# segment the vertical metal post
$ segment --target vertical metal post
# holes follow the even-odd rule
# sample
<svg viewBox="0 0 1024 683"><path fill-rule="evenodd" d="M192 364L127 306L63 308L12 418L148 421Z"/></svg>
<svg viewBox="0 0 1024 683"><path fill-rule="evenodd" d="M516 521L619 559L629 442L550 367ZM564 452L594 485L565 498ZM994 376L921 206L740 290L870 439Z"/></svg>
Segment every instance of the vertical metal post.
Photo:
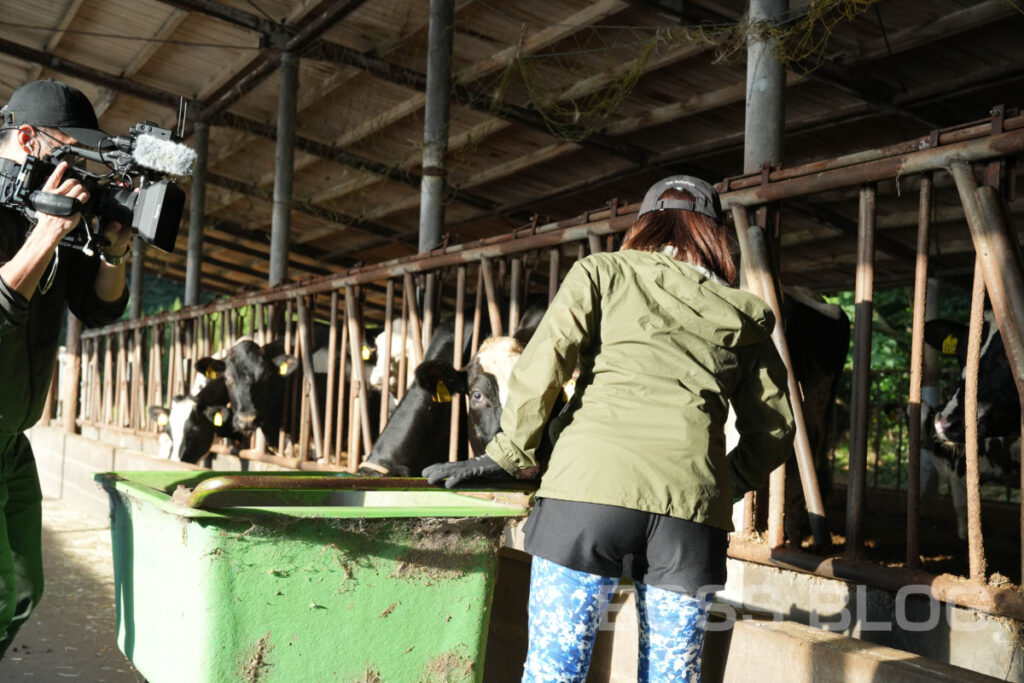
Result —
<svg viewBox="0 0 1024 683"><path fill-rule="evenodd" d="M444 222L444 197L446 186L446 162L449 122L449 102L451 87L450 71L453 33L453 0L430 0L430 19L429 23L424 134L422 165L419 246L419 253L427 252L440 244Z"/></svg>
<svg viewBox="0 0 1024 683"><path fill-rule="evenodd" d="M749 0L749 30L747 46L746 109L745 124L744 173L757 172L765 162L772 164L781 163L784 121L785 83L785 68L775 55L776 40L765 36L759 27L777 22L788 9L788 0Z"/></svg>
<svg viewBox="0 0 1024 683"><path fill-rule="evenodd" d="M81 371L81 354L82 348L81 339L82 323L69 311L66 318L67 322L66 347L65 353L66 365L64 378L62 414L64 431L68 434L73 434L77 432L76 418L78 413L79 390Z"/></svg>
<svg viewBox="0 0 1024 683"><path fill-rule="evenodd" d="M188 242L185 283L184 306L193 306L199 304L199 296L202 253L203 221L205 210L206 180L208 155L209 124L203 121L197 121L194 126L193 137L194 148L197 156L191 182Z"/></svg>
<svg viewBox="0 0 1024 683"><path fill-rule="evenodd" d="M145 243L138 235L133 237L129 289L129 319L136 320L141 316L141 309L143 301L143 270Z"/></svg>
<svg viewBox="0 0 1024 683"><path fill-rule="evenodd" d="M365 373L365 366L361 359L361 341L362 315L357 311L354 290L351 285L346 285L345 299L346 309L346 319L348 331L353 381L358 383L358 408L360 419L355 428L362 428L362 442L367 454L372 450L373 442L373 436L370 429L367 390L367 379ZM358 468L361 458L359 453L349 452L349 465L353 472ZM354 443L360 443L357 438Z"/></svg>
<svg viewBox="0 0 1024 683"><path fill-rule="evenodd" d="M868 397L870 390L871 339L872 333L876 191L875 185L864 185L860 192L858 231L858 245L855 292L854 352L848 489L846 517L846 540L845 555L850 558L860 558L863 554L863 534L862 525L865 488L868 421Z"/></svg>
<svg viewBox="0 0 1024 683"><path fill-rule="evenodd" d="M392 338L394 333L393 324L394 297L395 285L393 278L387 279L384 327L383 333L384 343L384 349L378 349L378 362L383 371L383 376L381 380L381 400L379 424L379 433L383 432L389 418L391 369L391 351L393 344Z"/></svg>
<svg viewBox="0 0 1024 683"><path fill-rule="evenodd" d="M909 397L907 520L906 564L910 568L920 567L919 538L920 515L921 427L922 376L924 361L924 330L927 289L928 252L930 243L932 196L932 179L930 173L921 177L919 196L919 210L913 310Z"/></svg>
<svg viewBox="0 0 1024 683"><path fill-rule="evenodd" d="M312 354L313 332L306 301L300 298L297 302L298 314L298 333L300 344L304 378L308 385L309 407L309 415L317 461L327 465L327 454L324 447L319 398L314 375ZM305 423L301 427L305 432Z"/></svg>
<svg viewBox="0 0 1024 683"><path fill-rule="evenodd" d="M523 260L517 257L513 257L511 265L510 290L509 318L508 327L509 333L513 334L518 327L521 309Z"/></svg>
<svg viewBox="0 0 1024 683"><path fill-rule="evenodd" d="M453 359L453 366L457 371L462 367L464 339L465 315L466 268L464 264L458 267L457 272ZM453 394L451 405L451 417L449 447L449 461L456 461L459 449L459 438L463 399L461 394Z"/></svg>
<svg viewBox="0 0 1024 683"><path fill-rule="evenodd" d="M287 276L288 245L290 228L295 127L299 57L295 52L285 52L281 56L275 167L275 180L273 200L269 273L269 285L273 287L285 281Z"/></svg>
<svg viewBox="0 0 1024 683"><path fill-rule="evenodd" d="M983 273L982 257L980 253L976 258L973 286L966 362L964 371L965 383L964 397L966 485L967 493L967 512L969 564L969 578L975 583L985 583L986 568L981 522L978 423L978 390L981 342L984 313L985 285Z"/></svg>

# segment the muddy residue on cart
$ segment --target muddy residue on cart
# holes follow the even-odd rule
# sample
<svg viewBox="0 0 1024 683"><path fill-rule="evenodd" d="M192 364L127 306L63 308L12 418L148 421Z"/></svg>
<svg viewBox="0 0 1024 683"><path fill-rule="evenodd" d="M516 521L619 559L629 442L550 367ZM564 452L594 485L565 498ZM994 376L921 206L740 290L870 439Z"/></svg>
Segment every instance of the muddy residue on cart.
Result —
<svg viewBox="0 0 1024 683"><path fill-rule="evenodd" d="M449 651L441 654L431 660L428 664L424 672L423 680L430 683L455 683L473 680L473 661L461 653Z"/></svg>
<svg viewBox="0 0 1024 683"><path fill-rule="evenodd" d="M391 577L431 583L459 578L469 572L478 571L492 562L501 539L501 532L507 520L503 518L468 518L462 519L424 518L416 521L410 530L407 547L398 558Z"/></svg>
<svg viewBox="0 0 1024 683"><path fill-rule="evenodd" d="M271 635L268 630L257 642L246 661L242 663L241 672L242 676L241 680L247 683L259 683L269 671L272 665L268 660L269 654L274 647L270 644L270 639Z"/></svg>

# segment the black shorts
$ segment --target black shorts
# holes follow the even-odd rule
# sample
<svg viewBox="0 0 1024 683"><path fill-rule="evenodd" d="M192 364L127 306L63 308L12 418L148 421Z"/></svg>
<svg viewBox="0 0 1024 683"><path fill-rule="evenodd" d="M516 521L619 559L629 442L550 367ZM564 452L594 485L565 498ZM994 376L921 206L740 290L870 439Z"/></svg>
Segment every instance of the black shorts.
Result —
<svg viewBox="0 0 1024 683"><path fill-rule="evenodd" d="M671 591L693 594L700 589L712 591L723 585L726 577L726 556L728 532L718 528L677 518L615 506L544 498L538 498L525 526L525 551L574 570L610 577L623 577Z"/></svg>

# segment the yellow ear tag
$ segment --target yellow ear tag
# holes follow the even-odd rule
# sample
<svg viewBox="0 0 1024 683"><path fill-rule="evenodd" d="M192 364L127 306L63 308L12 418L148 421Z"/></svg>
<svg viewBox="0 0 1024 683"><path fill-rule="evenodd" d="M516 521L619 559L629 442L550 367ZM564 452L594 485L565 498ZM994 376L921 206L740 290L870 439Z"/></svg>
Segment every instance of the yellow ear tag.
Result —
<svg viewBox="0 0 1024 683"><path fill-rule="evenodd" d="M168 418L166 414L160 414L156 420L156 424L161 427L167 426L168 422Z"/></svg>
<svg viewBox="0 0 1024 683"><path fill-rule="evenodd" d="M361 354L362 360L367 361L369 360L372 354L372 351L370 347L364 344L361 349Z"/></svg>
<svg viewBox="0 0 1024 683"><path fill-rule="evenodd" d="M207 368L204 373L205 377L209 379L217 379L217 371L212 368Z"/></svg>
<svg viewBox="0 0 1024 683"><path fill-rule="evenodd" d="M279 373L283 376L287 375L289 366L288 362L282 362L279 367Z"/></svg>
<svg viewBox="0 0 1024 683"><path fill-rule="evenodd" d="M951 334L943 340L942 345L941 352L946 355L955 355L956 353L958 342L958 338Z"/></svg>
<svg viewBox="0 0 1024 683"><path fill-rule="evenodd" d="M451 402L451 395L445 384L439 380L436 385L435 392L432 398L435 403L442 403Z"/></svg>
<svg viewBox="0 0 1024 683"><path fill-rule="evenodd" d="M223 426L223 417L222 412L218 411L214 414L213 421L214 426L219 427Z"/></svg>

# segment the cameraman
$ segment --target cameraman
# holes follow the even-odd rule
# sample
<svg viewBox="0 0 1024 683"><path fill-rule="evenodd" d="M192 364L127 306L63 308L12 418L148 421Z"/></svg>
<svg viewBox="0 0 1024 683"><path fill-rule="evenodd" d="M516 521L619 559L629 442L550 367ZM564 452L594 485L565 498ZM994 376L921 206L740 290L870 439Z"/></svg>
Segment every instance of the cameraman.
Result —
<svg viewBox="0 0 1024 683"><path fill-rule="evenodd" d="M80 213L64 217L39 212L30 218L19 209L0 205L0 387L0 482L0 658L41 597L43 586L41 547L41 490L31 447L23 432L39 419L51 381L66 305L85 326L97 326L115 321L123 314L128 298L124 265L131 236L130 226L111 223L103 232L110 244L103 247L99 259L58 243L82 221ZM0 113L0 169L9 176L30 156L42 158L64 143L97 147L107 135L98 129L97 117L90 102L79 90L61 82L50 80L29 83L16 90ZM68 163L60 162L40 190L86 202L89 195L81 183L68 174Z"/></svg>

